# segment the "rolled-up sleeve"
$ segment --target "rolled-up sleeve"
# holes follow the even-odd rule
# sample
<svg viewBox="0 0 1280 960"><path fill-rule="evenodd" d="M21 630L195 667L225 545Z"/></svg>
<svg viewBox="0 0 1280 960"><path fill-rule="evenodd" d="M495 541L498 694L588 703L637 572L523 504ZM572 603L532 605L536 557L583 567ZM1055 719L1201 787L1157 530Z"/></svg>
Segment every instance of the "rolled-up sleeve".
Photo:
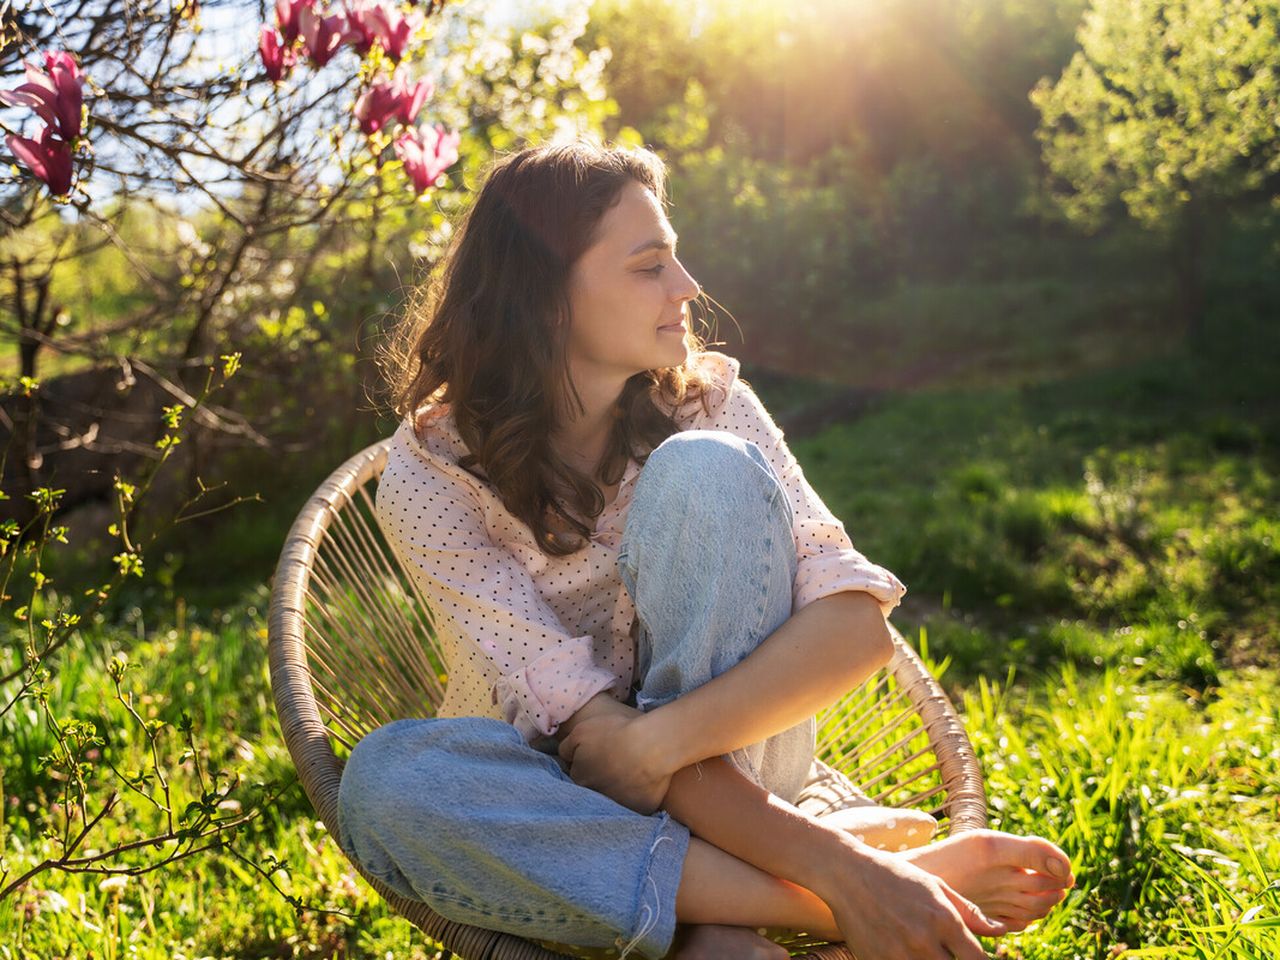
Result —
<svg viewBox="0 0 1280 960"><path fill-rule="evenodd" d="M394 451L380 482L376 499L377 520L396 554L427 600L436 630L452 636L466 655L487 658L498 678L492 689L493 701L528 742L551 734L594 695L618 682L614 673L594 663L592 637L570 635L542 597L528 571L511 552L493 543L486 530L482 510L458 481L420 467L411 457L397 462Z"/></svg>
<svg viewBox="0 0 1280 960"><path fill-rule="evenodd" d="M785 441L783 434L750 386L736 378L736 361L726 370L726 399L699 427L726 430L757 444L769 460L781 480L793 511L798 566L793 588L793 610L797 611L821 597L844 591L855 590L868 592L877 599L886 618L906 594L906 587L892 572L872 562L855 548L842 523L829 509L807 481L800 466Z"/></svg>

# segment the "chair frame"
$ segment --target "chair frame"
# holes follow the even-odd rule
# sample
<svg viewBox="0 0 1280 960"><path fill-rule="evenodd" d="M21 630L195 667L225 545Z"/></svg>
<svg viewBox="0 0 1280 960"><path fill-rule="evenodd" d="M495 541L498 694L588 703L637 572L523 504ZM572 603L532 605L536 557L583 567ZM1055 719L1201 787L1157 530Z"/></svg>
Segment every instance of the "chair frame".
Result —
<svg viewBox="0 0 1280 960"><path fill-rule="evenodd" d="M324 630L314 614L326 608L320 573L330 578L334 567L341 566L358 581L357 565L332 559L356 548L384 573L398 574L421 618L425 602L388 549L378 558L378 547L371 536L335 538L334 525L362 505L366 516L373 514L370 491L386 466L390 437L366 447L333 472L301 509L284 543L272 587L268 637L270 680L280 726L304 789L322 822L331 829L336 824L338 791L343 763L334 750L335 740L349 749L365 730L328 704L333 699L312 669ZM954 834L987 826L987 803L982 773L962 723L945 692L892 624L895 652L891 662L819 717L819 752L836 750L879 721L877 740L917 717L919 725L896 743L870 757L850 755L871 778L855 781L865 788L887 785L876 801L900 788L890 778L912 764L916 767L910 782L936 774L937 782L891 805L915 807L941 794L944 801L932 812ZM416 925L451 955L468 960L558 960L568 955L512 934L447 921L422 902L406 899L359 871L392 908ZM787 947L808 951L797 955L804 960L854 960L844 945L800 940ZM435 674L411 678L425 690L437 704L442 687ZM889 702L905 699L910 706L894 719L886 718ZM392 616L375 625L394 632L409 623L397 625ZM886 767L896 751L909 751L901 762ZM930 751L934 764L919 768ZM342 677L326 666L338 687ZM916 748L922 730L928 743ZM325 704L329 725L321 714L321 699ZM859 705L859 712L849 716L850 704ZM399 640L401 655L411 645Z"/></svg>

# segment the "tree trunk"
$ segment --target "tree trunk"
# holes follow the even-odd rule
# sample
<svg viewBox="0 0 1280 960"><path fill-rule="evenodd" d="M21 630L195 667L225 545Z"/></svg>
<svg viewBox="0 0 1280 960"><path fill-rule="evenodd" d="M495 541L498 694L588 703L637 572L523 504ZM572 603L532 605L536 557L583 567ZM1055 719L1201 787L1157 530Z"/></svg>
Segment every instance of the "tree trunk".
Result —
<svg viewBox="0 0 1280 960"><path fill-rule="evenodd" d="M1205 256L1206 238L1209 231L1209 213L1204 198L1194 194L1186 205L1176 231L1173 247L1173 264L1175 273L1176 311L1181 326L1187 336L1193 343L1202 341L1204 336L1205 292Z"/></svg>

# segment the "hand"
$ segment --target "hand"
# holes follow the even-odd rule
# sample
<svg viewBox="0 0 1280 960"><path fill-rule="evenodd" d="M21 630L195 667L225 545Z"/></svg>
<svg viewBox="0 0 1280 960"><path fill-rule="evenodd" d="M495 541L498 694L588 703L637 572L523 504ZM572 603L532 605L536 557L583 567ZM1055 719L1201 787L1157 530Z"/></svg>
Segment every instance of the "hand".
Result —
<svg viewBox="0 0 1280 960"><path fill-rule="evenodd" d="M646 714L615 700L606 693L594 698L575 715L567 735L561 741L558 754L570 764L569 774L577 784L596 790L630 809L646 815L653 813L662 803L670 784L672 773L661 761L661 751L655 749L643 720Z"/></svg>
<svg viewBox="0 0 1280 960"><path fill-rule="evenodd" d="M884 960L951 960L985 960L987 955L975 935L998 936L1008 932L1007 925L986 918L979 908L956 892L943 880L904 860L855 842L851 857L839 857L829 877L813 889L832 910L837 926L854 956Z"/></svg>

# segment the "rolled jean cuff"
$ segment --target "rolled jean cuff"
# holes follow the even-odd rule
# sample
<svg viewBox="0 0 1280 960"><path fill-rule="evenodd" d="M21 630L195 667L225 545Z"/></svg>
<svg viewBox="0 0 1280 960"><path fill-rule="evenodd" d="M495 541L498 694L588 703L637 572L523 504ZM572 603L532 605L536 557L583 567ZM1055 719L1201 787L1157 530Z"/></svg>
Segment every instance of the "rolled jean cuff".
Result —
<svg viewBox="0 0 1280 960"><path fill-rule="evenodd" d="M634 927L618 937L615 943L620 948L619 960L637 952L650 960L659 960L669 952L676 929L676 897L690 840L689 829L661 810L656 816L659 821L637 888L637 913Z"/></svg>

